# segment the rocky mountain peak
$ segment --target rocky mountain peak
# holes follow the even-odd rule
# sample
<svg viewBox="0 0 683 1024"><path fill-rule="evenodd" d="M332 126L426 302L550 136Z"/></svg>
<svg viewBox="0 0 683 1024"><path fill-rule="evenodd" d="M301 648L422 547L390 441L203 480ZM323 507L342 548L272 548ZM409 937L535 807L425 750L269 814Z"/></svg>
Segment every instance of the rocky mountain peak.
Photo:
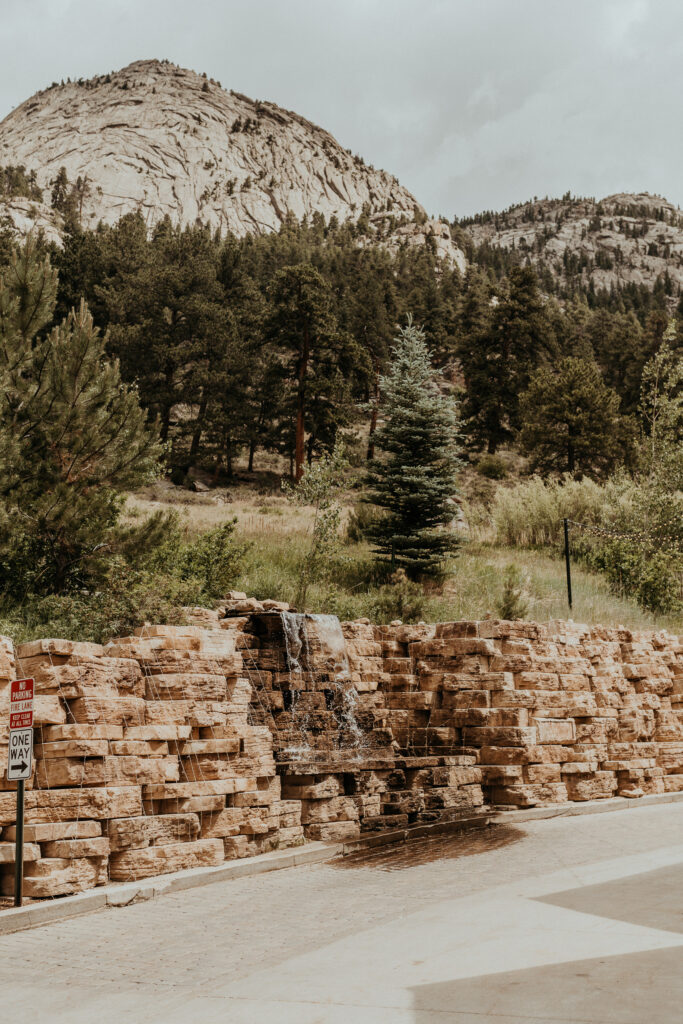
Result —
<svg viewBox="0 0 683 1024"><path fill-rule="evenodd" d="M370 225L388 236L397 228L413 243L431 235L443 256L464 267L464 256L452 241L447 224L429 220L416 199L392 175L368 165L343 147L328 132L295 113L223 88L219 82L163 60L139 60L116 72L50 86L31 97L0 122L0 166L22 165L34 172L49 204L51 184L63 166L71 182L82 181L79 217L83 227L93 226L100 220L111 223L127 212L140 210L150 225L167 215L184 224L199 219L213 227L239 235L276 230L289 213L299 218L317 213L343 221L367 213ZM15 201L5 211L21 230L30 219L27 202ZM43 204L32 211L32 220L54 233L60 228Z"/></svg>

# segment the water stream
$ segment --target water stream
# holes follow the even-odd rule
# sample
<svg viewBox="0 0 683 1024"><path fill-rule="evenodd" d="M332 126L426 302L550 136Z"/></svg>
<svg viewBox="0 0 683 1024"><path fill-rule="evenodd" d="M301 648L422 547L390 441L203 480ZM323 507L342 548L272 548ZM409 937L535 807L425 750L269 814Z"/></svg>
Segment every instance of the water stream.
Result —
<svg viewBox="0 0 683 1024"><path fill-rule="evenodd" d="M335 746L337 750L351 750L359 752L368 741L357 719L358 692L352 683L345 639L338 618L333 615L306 615L282 611L281 616L287 663L289 674L303 676L304 672L325 675L327 679L316 680L316 689L331 692L327 708L333 712L337 724ZM309 716L306 706L307 702L301 700L302 688L292 687L291 709L292 725L301 738L301 742L287 748L286 754L302 760L311 753L309 734ZM311 637L307 621L311 623Z"/></svg>

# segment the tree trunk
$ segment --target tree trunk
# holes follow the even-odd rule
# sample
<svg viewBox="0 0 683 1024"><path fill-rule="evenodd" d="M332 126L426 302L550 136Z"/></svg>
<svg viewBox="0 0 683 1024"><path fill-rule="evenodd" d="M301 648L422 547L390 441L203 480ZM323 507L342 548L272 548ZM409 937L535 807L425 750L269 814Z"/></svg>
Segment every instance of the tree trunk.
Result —
<svg viewBox="0 0 683 1024"><path fill-rule="evenodd" d="M378 420L380 396L379 377L379 371L378 364L375 363L374 371L375 371L373 391L373 402L370 423L366 461L373 461L375 452L374 436L376 429Z"/></svg>
<svg viewBox="0 0 683 1024"><path fill-rule="evenodd" d="M193 434L189 456L190 465L191 465L198 454L208 402L208 398L202 393L196 426Z"/></svg>
<svg viewBox="0 0 683 1024"><path fill-rule="evenodd" d="M308 327L304 327L303 346L297 369L297 378L298 382L295 445L295 481L299 482L303 474L305 455L305 388L307 371L310 352L310 339Z"/></svg>
<svg viewBox="0 0 683 1024"><path fill-rule="evenodd" d="M575 470L575 452L573 443L570 437L568 441L567 453L568 459L567 458L568 472L571 474L573 474Z"/></svg>
<svg viewBox="0 0 683 1024"><path fill-rule="evenodd" d="M226 437L225 445L226 453L226 470L228 478L232 480L233 474L232 447L232 442L229 433Z"/></svg>
<svg viewBox="0 0 683 1024"><path fill-rule="evenodd" d="M160 438L162 442L167 442L170 426L170 419L171 407L169 406L164 408L161 419Z"/></svg>
<svg viewBox="0 0 683 1024"><path fill-rule="evenodd" d="M253 472L254 457L256 451L257 445L255 439L251 439L249 447L248 466L248 472L251 473Z"/></svg>

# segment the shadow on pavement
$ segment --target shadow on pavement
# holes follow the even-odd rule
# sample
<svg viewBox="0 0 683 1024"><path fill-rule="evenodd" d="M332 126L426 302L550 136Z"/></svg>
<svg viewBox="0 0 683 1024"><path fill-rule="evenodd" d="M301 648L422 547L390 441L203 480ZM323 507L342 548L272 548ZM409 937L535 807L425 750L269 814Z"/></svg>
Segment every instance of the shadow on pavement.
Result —
<svg viewBox="0 0 683 1024"><path fill-rule="evenodd" d="M452 1018L454 1024L532 1024L676 1024L683 1019L683 946L607 958L595 958L418 987L414 992L414 1024L433 1024L436 1014L440 1014L445 1024Z"/></svg>
<svg viewBox="0 0 683 1024"><path fill-rule="evenodd" d="M433 1024L436 1013L459 1024L532 1024L676 1024L683 1021L683 945L616 956L573 961L424 986L414 989L414 1024ZM678 934L683 933L683 863L603 883L544 896L538 901L574 911Z"/></svg>

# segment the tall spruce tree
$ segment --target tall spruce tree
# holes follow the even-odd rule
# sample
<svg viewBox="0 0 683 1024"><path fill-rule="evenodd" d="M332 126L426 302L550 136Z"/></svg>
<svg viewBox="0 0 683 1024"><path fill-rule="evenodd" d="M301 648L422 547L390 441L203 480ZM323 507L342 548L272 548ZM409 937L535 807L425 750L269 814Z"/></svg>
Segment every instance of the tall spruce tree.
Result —
<svg viewBox="0 0 683 1024"><path fill-rule="evenodd" d="M0 576L2 592L18 596L28 591L57 592L86 583L93 564L111 550L122 505L120 490L138 485L155 470L161 453L154 430L147 427L135 387L121 383L118 364L105 358L105 344L84 304L45 336L40 332L51 322L55 306L56 276L47 259L37 255L35 242L30 239L0 275Z"/></svg>
<svg viewBox="0 0 683 1024"><path fill-rule="evenodd" d="M454 400L440 390L438 373L433 369L423 332L410 321L400 330L396 339L388 372L381 377L384 422L374 435L377 455L367 476L369 491L366 499L384 511L370 533L379 560L403 568L411 578L437 578L442 574L445 556L457 546L455 535L447 528L455 516L456 473L458 465L458 422Z"/></svg>

